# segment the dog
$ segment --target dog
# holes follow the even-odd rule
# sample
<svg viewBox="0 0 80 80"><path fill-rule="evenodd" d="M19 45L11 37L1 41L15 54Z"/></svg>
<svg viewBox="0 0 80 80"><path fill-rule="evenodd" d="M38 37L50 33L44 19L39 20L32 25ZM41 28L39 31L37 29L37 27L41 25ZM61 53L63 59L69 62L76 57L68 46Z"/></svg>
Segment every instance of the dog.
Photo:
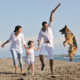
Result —
<svg viewBox="0 0 80 80"><path fill-rule="evenodd" d="M63 43L64 48L67 43L69 46L68 53L70 54L65 57L70 57L70 61L72 61L72 59L77 51L77 43L75 37L71 31L67 28L67 25L64 25L66 26L62 29L58 31L62 33L60 34L65 34L65 41Z"/></svg>

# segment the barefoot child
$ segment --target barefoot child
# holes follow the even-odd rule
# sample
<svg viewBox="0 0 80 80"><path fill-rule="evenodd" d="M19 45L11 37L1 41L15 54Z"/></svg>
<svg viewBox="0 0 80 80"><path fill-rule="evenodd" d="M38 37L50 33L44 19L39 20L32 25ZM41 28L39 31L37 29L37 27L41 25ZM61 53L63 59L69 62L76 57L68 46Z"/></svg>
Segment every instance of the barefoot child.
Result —
<svg viewBox="0 0 80 80"><path fill-rule="evenodd" d="M28 44L29 48L28 46L29 54L27 52L26 55L25 62L29 65L28 70L29 72L30 68L32 68L32 75L34 75L34 50L38 51L39 49L39 45L38 48L33 47L34 44L33 41L29 41Z"/></svg>

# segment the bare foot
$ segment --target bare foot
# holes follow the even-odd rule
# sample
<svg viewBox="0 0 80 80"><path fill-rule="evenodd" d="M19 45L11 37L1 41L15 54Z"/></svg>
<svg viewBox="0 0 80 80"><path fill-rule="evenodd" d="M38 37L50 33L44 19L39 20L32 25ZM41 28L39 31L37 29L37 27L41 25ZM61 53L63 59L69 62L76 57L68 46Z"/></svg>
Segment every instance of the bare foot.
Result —
<svg viewBox="0 0 80 80"><path fill-rule="evenodd" d="M53 68L51 71L52 75L54 74Z"/></svg>
<svg viewBox="0 0 80 80"><path fill-rule="evenodd" d="M54 71L51 72L53 76L54 72Z"/></svg>
<svg viewBox="0 0 80 80"><path fill-rule="evenodd" d="M23 74L23 69L21 69L21 74Z"/></svg>
<svg viewBox="0 0 80 80"><path fill-rule="evenodd" d="M31 74L34 76L34 73Z"/></svg>
<svg viewBox="0 0 80 80"><path fill-rule="evenodd" d="M15 69L15 73L17 73L18 69L16 65Z"/></svg>

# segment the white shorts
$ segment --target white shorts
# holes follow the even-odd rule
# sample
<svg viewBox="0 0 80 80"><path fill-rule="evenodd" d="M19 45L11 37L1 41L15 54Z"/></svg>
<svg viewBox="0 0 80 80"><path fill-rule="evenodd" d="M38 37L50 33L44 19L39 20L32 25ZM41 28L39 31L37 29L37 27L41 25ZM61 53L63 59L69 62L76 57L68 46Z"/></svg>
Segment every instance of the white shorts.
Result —
<svg viewBox="0 0 80 80"><path fill-rule="evenodd" d="M44 55L44 54L47 50L48 54L49 59L53 59L53 46L50 45L50 43L44 43L41 48L40 51L39 55Z"/></svg>

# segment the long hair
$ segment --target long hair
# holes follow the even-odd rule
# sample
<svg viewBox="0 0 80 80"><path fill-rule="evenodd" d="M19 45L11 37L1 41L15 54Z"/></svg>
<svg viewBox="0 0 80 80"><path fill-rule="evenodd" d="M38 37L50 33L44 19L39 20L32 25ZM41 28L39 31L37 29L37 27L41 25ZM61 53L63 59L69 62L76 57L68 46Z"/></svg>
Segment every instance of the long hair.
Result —
<svg viewBox="0 0 80 80"><path fill-rule="evenodd" d="M15 28L14 32L18 31L20 27L21 28L23 28L19 25L18 24Z"/></svg>

